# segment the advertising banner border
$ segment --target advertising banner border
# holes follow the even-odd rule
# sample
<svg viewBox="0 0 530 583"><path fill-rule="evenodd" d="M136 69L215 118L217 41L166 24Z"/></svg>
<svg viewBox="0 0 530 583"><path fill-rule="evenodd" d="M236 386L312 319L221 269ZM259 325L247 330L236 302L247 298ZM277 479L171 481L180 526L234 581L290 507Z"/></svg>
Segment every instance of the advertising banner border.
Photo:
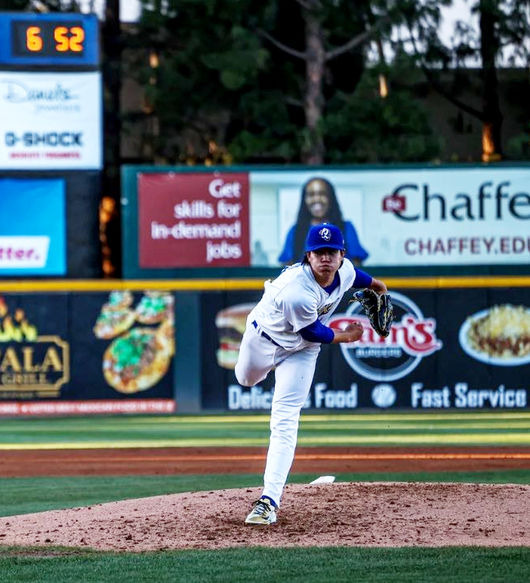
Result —
<svg viewBox="0 0 530 583"><path fill-rule="evenodd" d="M12 401L0 402L0 416L19 417L26 416L30 417L58 415L117 414L147 414L174 413L176 409L176 402L172 399L117 400L107 400L67 401L30 401L26 402L18 401Z"/></svg>
<svg viewBox="0 0 530 583"><path fill-rule="evenodd" d="M73 281L55 280L22 280L2 281L2 288L4 292L84 292L122 290L138 291L146 288L161 291L171 290L176 291L218 291L263 290L265 278L226 279L222 278L207 278L203 279L174 279L158 280L154 279L128 280L77 280ZM390 288L413 289L481 288L518 287L530 287L530 276L499 276L481 277L455 276L453 277L390 277L384 279Z"/></svg>

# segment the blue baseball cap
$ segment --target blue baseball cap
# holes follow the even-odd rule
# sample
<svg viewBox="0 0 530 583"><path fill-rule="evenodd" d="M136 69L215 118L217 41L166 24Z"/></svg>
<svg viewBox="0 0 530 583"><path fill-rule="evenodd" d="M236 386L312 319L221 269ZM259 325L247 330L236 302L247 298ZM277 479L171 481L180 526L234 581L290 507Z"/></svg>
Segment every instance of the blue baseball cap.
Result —
<svg viewBox="0 0 530 583"><path fill-rule="evenodd" d="M340 229L336 226L330 223L323 223L311 227L308 232L305 244L305 252L314 251L323 248L328 248L340 250L345 250L345 243Z"/></svg>

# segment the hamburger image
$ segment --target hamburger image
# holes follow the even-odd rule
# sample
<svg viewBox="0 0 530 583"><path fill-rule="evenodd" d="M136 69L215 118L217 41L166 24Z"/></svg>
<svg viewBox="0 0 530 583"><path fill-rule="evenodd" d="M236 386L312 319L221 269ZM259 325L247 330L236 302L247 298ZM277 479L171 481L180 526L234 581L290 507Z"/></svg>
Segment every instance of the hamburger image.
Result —
<svg viewBox="0 0 530 583"><path fill-rule="evenodd" d="M218 334L219 344L216 354L218 366L233 370L237 361L242 336L245 330L247 317L251 310L255 307L256 303L244 303L230 306L218 312L216 316L215 322Z"/></svg>

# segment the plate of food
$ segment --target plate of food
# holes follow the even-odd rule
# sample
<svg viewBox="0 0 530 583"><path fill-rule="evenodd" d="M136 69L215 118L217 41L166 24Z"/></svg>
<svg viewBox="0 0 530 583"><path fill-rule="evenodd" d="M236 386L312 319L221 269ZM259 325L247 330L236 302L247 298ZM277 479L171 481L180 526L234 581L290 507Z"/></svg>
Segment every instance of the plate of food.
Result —
<svg viewBox="0 0 530 583"><path fill-rule="evenodd" d="M490 364L502 366L517 366L530 363L530 308L522 305L502 304L478 312L467 318L462 325L459 332L459 341L462 348L468 355L480 361Z"/></svg>

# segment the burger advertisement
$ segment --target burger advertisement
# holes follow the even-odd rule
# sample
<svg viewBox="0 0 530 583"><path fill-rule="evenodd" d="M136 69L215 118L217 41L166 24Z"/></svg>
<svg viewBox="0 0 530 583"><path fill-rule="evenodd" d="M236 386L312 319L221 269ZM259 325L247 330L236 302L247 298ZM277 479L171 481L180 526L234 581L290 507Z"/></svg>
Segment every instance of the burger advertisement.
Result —
<svg viewBox="0 0 530 583"><path fill-rule="evenodd" d="M330 327L339 330L352 321L362 322L364 332L360 340L352 344L322 345L311 392L304 407L315 409L411 409L415 410L470 409L526 409L530 404L530 305L524 288L458 289L408 289L390 290L394 306L394 322L388 338L381 338L372 330L358 303L349 303L347 296L331 318ZM238 384L233 371L248 313L260 299L261 294L240 292L227 294L202 294L202 318L205 329L202 362L212 362L214 366L204 367L202 405L204 409L249 410L265 410L270 408L274 389L274 373L270 374L258 387L243 387Z"/></svg>
<svg viewBox="0 0 530 583"><path fill-rule="evenodd" d="M226 369L233 370L237 361L242 336L245 330L247 317L257 302L246 303L238 304L222 309L216 314L215 323L217 329L218 339L218 347L216 352L217 365Z"/></svg>

